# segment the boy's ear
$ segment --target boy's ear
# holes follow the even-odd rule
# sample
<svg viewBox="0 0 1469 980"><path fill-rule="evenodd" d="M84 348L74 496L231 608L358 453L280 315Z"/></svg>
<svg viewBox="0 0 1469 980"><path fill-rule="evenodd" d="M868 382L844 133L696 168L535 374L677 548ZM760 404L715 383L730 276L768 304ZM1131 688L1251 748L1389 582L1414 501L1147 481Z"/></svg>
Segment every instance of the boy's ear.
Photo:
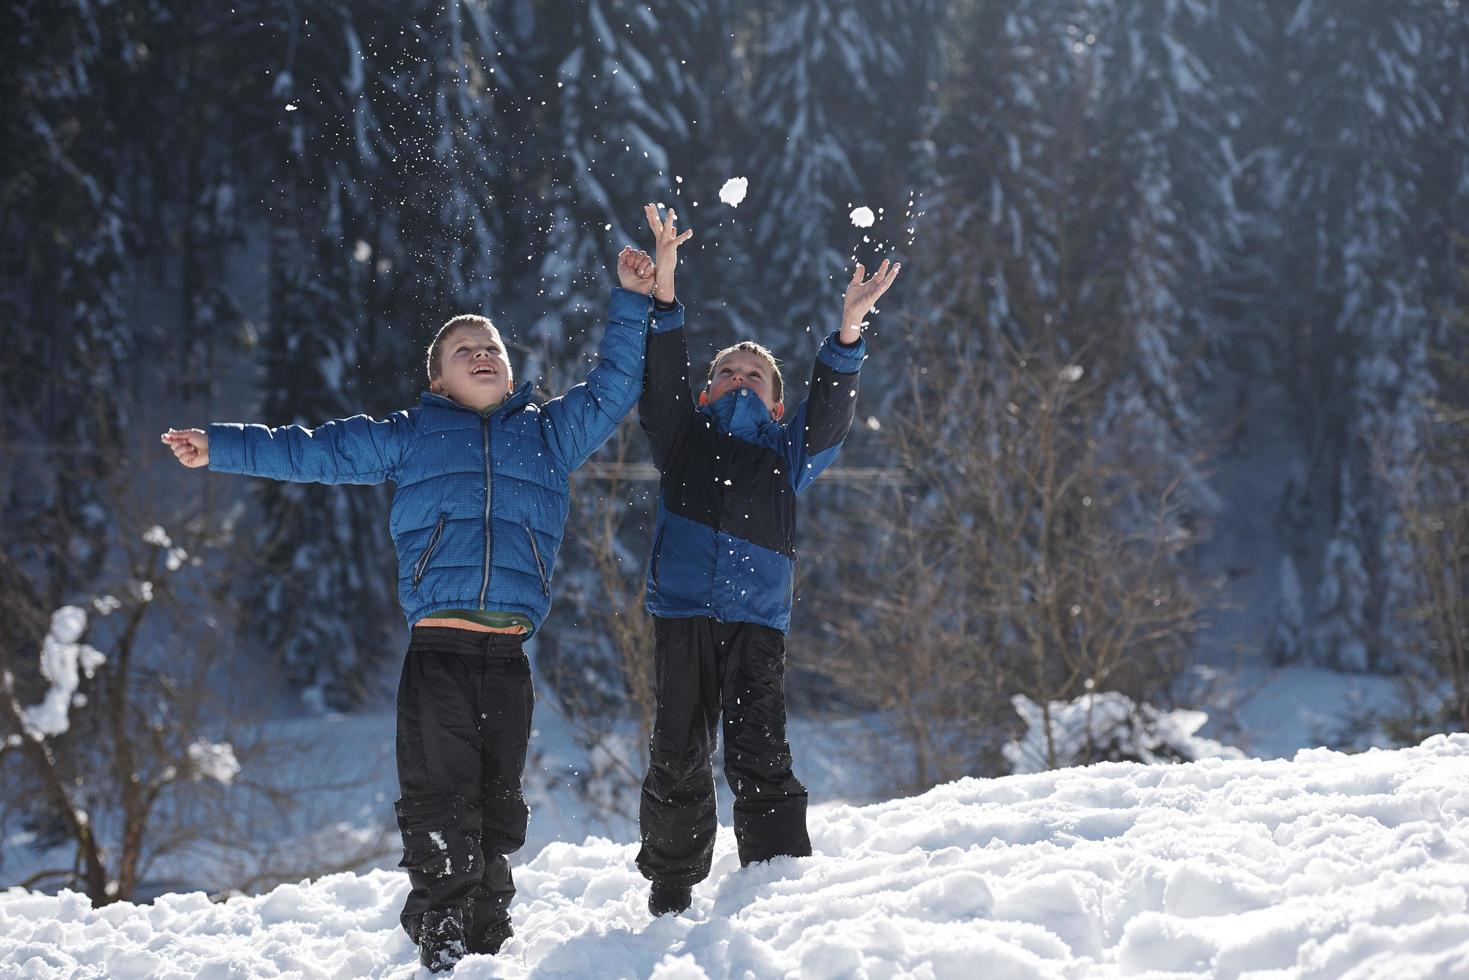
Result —
<svg viewBox="0 0 1469 980"><path fill-rule="evenodd" d="M771 415L774 420L778 421L782 418L784 411L784 402L777 402L771 409Z"/></svg>

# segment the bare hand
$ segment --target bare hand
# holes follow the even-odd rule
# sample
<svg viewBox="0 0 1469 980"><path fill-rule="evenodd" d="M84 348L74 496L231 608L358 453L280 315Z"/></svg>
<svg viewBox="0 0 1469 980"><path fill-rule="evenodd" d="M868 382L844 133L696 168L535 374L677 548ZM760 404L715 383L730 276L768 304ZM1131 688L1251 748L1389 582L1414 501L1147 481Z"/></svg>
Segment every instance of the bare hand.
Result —
<svg viewBox="0 0 1469 980"><path fill-rule="evenodd" d="M169 447L182 465L191 468L207 466L209 459L209 441L207 433L199 429L191 429L181 430L171 429L161 435L161 442Z"/></svg>
<svg viewBox="0 0 1469 980"><path fill-rule="evenodd" d="M655 238L656 283L653 294L656 299L665 303L672 303L675 297L674 276L676 268L678 247L691 238L694 232L690 228L679 235L675 227L676 212L668 208L666 220L660 218L658 205L648 203L645 207L645 214Z"/></svg>
<svg viewBox="0 0 1469 980"><path fill-rule="evenodd" d="M652 291L654 283L654 262L644 251L625 246L619 255L617 269L620 285L625 289L647 295Z"/></svg>
<svg viewBox="0 0 1469 980"><path fill-rule="evenodd" d="M865 270L861 262L857 264L844 296L843 312L839 340L850 345L860 338L863 320L895 280L901 268L901 263L891 263L885 259L870 279L863 280Z"/></svg>

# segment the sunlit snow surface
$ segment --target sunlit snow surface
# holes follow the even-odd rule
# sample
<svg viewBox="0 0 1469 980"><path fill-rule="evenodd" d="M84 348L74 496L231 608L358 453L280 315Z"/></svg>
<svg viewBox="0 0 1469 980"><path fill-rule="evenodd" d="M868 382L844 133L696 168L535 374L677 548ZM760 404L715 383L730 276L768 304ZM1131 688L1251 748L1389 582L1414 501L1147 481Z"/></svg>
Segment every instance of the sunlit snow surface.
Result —
<svg viewBox="0 0 1469 980"><path fill-rule="evenodd" d="M861 807L816 807L810 818L816 856L739 870L729 829L722 827L712 878L696 888L690 915L652 921L644 908L645 884L633 867L634 844L598 839L549 845L516 872L521 894L512 910L517 934L498 958L468 957L453 975L461 980L492 977L911 977L996 978L1134 976L1451 978L1469 975L1469 735L1433 738L1417 748L1351 756L1311 749L1290 760L1209 760L1175 767L1122 764L948 784L915 798ZM210 905L201 894L166 895L151 906L116 905L94 912L79 895L45 896L14 889L0 896L0 975L8 977L409 977L417 971L413 949L395 923L407 882L400 872L377 871L279 887L267 895Z"/></svg>

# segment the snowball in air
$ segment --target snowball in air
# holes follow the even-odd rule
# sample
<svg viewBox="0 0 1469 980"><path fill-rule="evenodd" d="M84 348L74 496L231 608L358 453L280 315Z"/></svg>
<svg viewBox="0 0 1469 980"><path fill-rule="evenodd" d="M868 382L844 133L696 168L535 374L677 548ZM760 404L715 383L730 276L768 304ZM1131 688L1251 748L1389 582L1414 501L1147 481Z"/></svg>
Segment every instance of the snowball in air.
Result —
<svg viewBox="0 0 1469 980"><path fill-rule="evenodd" d="M875 216L873 212L869 207L862 206L854 209L850 212L850 218L851 222L854 226L863 228L870 227L874 224Z"/></svg>
<svg viewBox="0 0 1469 980"><path fill-rule="evenodd" d="M228 785L242 769L230 743L213 743L201 736L192 744L188 746L187 751L192 767L192 778L196 781L207 778Z"/></svg>
<svg viewBox="0 0 1469 980"><path fill-rule="evenodd" d="M731 207L737 207L745 198L748 187L748 179L743 177L736 177L726 180L719 193L721 201Z"/></svg>

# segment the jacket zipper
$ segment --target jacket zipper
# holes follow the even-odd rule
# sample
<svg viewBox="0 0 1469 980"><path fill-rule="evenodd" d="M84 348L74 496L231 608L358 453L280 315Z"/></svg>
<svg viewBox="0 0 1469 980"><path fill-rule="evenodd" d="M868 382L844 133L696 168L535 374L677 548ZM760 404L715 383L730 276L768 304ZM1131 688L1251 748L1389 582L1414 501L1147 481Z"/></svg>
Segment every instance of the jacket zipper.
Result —
<svg viewBox="0 0 1469 980"><path fill-rule="evenodd" d="M529 539L540 579L543 595L549 596L549 586L544 564L540 555L537 542L532 528L527 524L523 526Z"/></svg>
<svg viewBox="0 0 1469 980"><path fill-rule="evenodd" d="M413 581L413 586L416 590L428 566L429 562L441 536L446 520L446 515L441 513L423 553L414 566Z"/></svg>
<svg viewBox="0 0 1469 980"><path fill-rule="evenodd" d="M485 542L483 578L479 599L479 609L486 609L486 600L491 567L492 532L491 513L492 491L489 421L488 416L482 416L482 442L485 472L485 491L484 528Z"/></svg>

